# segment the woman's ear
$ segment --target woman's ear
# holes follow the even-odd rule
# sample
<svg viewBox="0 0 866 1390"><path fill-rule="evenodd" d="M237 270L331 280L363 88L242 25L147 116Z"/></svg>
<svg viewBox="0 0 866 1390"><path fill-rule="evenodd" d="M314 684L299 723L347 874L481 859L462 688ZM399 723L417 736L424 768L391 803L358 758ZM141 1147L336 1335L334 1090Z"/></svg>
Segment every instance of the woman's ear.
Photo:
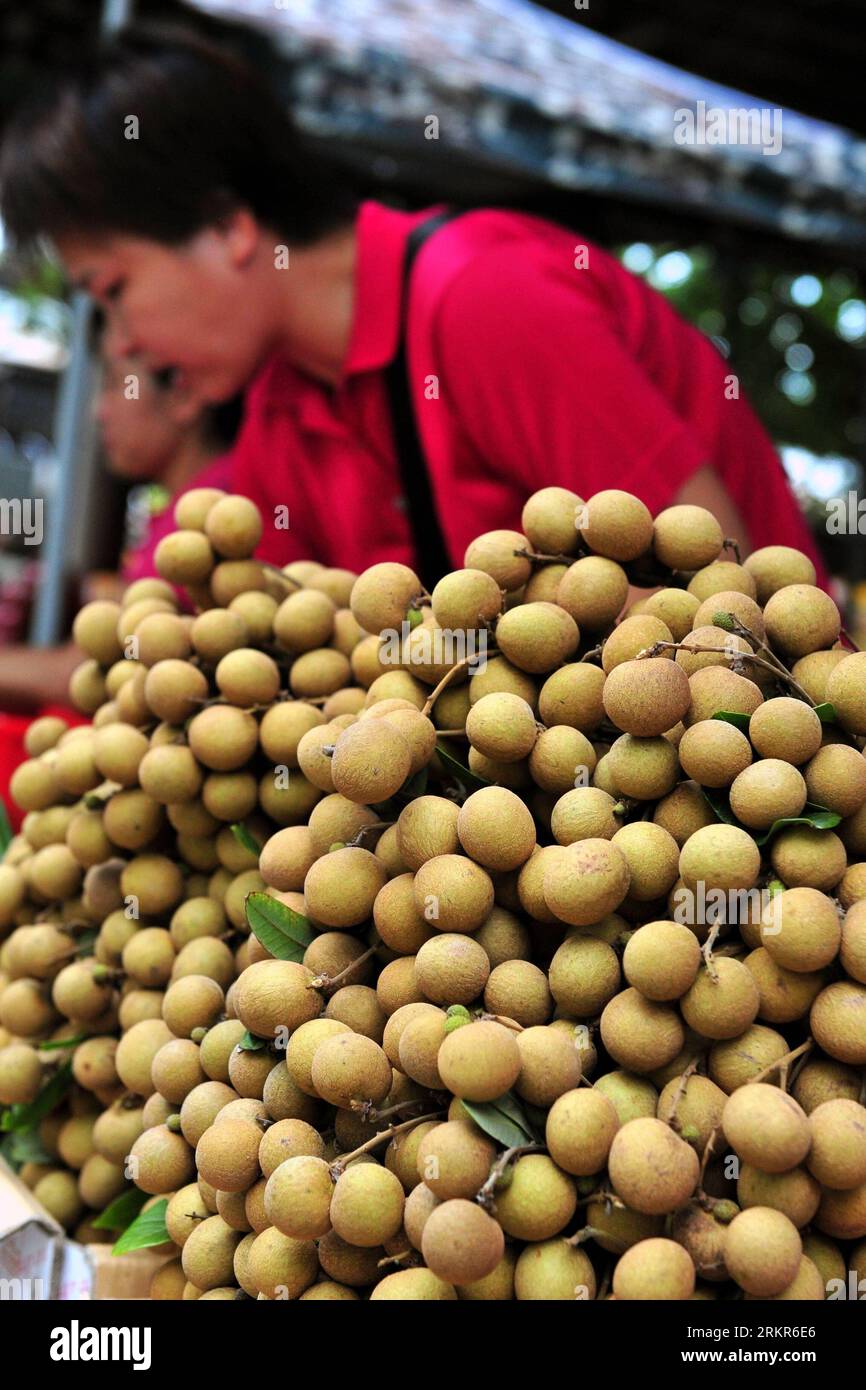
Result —
<svg viewBox="0 0 866 1390"><path fill-rule="evenodd" d="M218 234L224 241L229 261L233 268L240 269L249 264L254 257L258 248L261 236L261 227L254 215L246 208L240 207L234 209L219 221L216 228Z"/></svg>

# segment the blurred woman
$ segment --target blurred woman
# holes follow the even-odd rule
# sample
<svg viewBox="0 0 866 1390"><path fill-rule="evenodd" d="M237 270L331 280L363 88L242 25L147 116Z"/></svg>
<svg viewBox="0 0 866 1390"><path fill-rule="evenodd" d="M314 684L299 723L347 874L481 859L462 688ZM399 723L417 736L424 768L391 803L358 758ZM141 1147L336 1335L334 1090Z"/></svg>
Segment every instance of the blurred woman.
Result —
<svg viewBox="0 0 866 1390"><path fill-rule="evenodd" d="M96 596L115 596L126 582L155 573L152 554L160 538L172 528L172 506L179 494L195 486L231 488L231 459L225 452L237 424L238 412L233 401L219 411L205 407L169 373L154 375L134 357L111 357L111 338L103 340L103 373L95 407L110 472L132 484L158 484L161 504L148 511L139 535L123 555L121 573L113 584L104 576L83 580L81 602ZM0 649L0 710L33 712L48 704L66 703L69 674L83 658L72 642L51 648L9 647Z"/></svg>
<svg viewBox="0 0 866 1390"><path fill-rule="evenodd" d="M410 214L356 198L299 136L261 75L239 58L190 35L134 29L116 38L90 65L12 126L2 160L2 211L10 236L21 245L49 237L74 281L102 304L127 353L135 353L209 403L247 388L245 421L234 458L234 488L255 499L265 514L260 556L280 564L302 556L355 569L386 559L415 564L428 584L462 560L467 541L489 528L519 528L522 503L536 489L553 483L586 497L606 487L634 491L655 512L675 502L703 503L746 548L777 542L816 552L776 454L727 364L703 335L680 319L661 295L569 229L518 212L482 207L443 221L441 207ZM123 138L134 112L137 138Z"/></svg>

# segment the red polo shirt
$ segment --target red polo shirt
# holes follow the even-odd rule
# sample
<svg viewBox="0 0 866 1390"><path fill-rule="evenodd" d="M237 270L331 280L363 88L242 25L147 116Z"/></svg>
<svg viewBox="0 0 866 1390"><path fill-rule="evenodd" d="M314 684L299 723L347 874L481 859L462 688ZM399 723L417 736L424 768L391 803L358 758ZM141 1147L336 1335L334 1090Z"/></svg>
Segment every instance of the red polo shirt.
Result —
<svg viewBox="0 0 866 1390"><path fill-rule="evenodd" d="M751 549L771 542L796 546L815 556L815 548L771 443L739 390L731 368L701 333L685 323L659 294L570 230L524 214L484 209L465 213L436 232L420 251L413 272L408 316L407 347L415 408L446 542L456 567L469 541L483 530L520 527L521 508L530 492L550 484L566 485L585 497L602 488L619 487L641 496L654 512L669 504L684 481L707 462L716 469L749 525ZM413 561L395 457L383 370L397 347L402 259L408 232L431 211L409 215L367 200L357 214L357 261L354 321L341 379L334 389L273 358L248 390L245 420L233 453L234 489L257 500L267 519L260 555L279 564L302 556L358 570L381 560Z"/></svg>

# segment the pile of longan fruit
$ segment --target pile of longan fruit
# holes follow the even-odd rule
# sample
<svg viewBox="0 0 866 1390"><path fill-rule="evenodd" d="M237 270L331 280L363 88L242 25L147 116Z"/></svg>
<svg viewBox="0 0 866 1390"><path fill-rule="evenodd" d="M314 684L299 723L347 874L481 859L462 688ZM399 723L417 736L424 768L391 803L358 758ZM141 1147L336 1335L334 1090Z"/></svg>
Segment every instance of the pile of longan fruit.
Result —
<svg viewBox="0 0 866 1390"><path fill-rule="evenodd" d="M165 1213L154 1299L826 1299L866 1277L866 659L853 649L807 555L776 545L743 558L706 509L673 505L654 518L638 498L612 489L588 498L550 486L528 499L520 531L485 532L430 592L405 564L378 563L360 575L305 560L277 568L254 558L264 523L252 502L208 488L186 492L155 558L160 577L133 582L119 603L88 603L73 626L85 658L71 679L71 700L92 722L34 721L10 791L25 817L0 866L0 1098L24 1182L78 1240L114 1239L93 1220L135 1186Z"/></svg>

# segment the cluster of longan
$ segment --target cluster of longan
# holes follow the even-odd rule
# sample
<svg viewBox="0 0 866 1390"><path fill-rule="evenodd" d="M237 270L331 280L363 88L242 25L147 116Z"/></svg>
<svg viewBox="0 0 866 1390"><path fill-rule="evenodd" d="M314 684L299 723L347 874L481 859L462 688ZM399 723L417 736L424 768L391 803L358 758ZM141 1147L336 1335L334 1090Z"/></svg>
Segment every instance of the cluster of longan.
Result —
<svg viewBox="0 0 866 1390"><path fill-rule="evenodd" d="M38 1129L49 1162L28 1161L21 1173L59 1218L90 1239L82 1214L123 1190L126 1171L152 1200L167 1198L166 1231L177 1249L154 1278L153 1297L348 1299L820 1298L866 1264L866 655L847 650L838 613L804 554L777 546L740 560L710 512L678 505L653 518L638 498L613 490L589 498L547 487L526 503L522 532L486 532L429 594L406 565L376 564L360 576L303 562L276 571L252 558L262 523L251 503L202 490L186 495L156 558L163 579L135 584L120 606L88 605L75 624L87 660L73 678L73 694L94 720L80 731L36 723L12 792L28 814L0 869L0 914L10 932L2 946L0 1101L26 1106L65 1051L38 1047L68 1040L75 1086ZM269 898L286 942L259 925ZM184 585L197 615L182 613L173 585Z"/></svg>

